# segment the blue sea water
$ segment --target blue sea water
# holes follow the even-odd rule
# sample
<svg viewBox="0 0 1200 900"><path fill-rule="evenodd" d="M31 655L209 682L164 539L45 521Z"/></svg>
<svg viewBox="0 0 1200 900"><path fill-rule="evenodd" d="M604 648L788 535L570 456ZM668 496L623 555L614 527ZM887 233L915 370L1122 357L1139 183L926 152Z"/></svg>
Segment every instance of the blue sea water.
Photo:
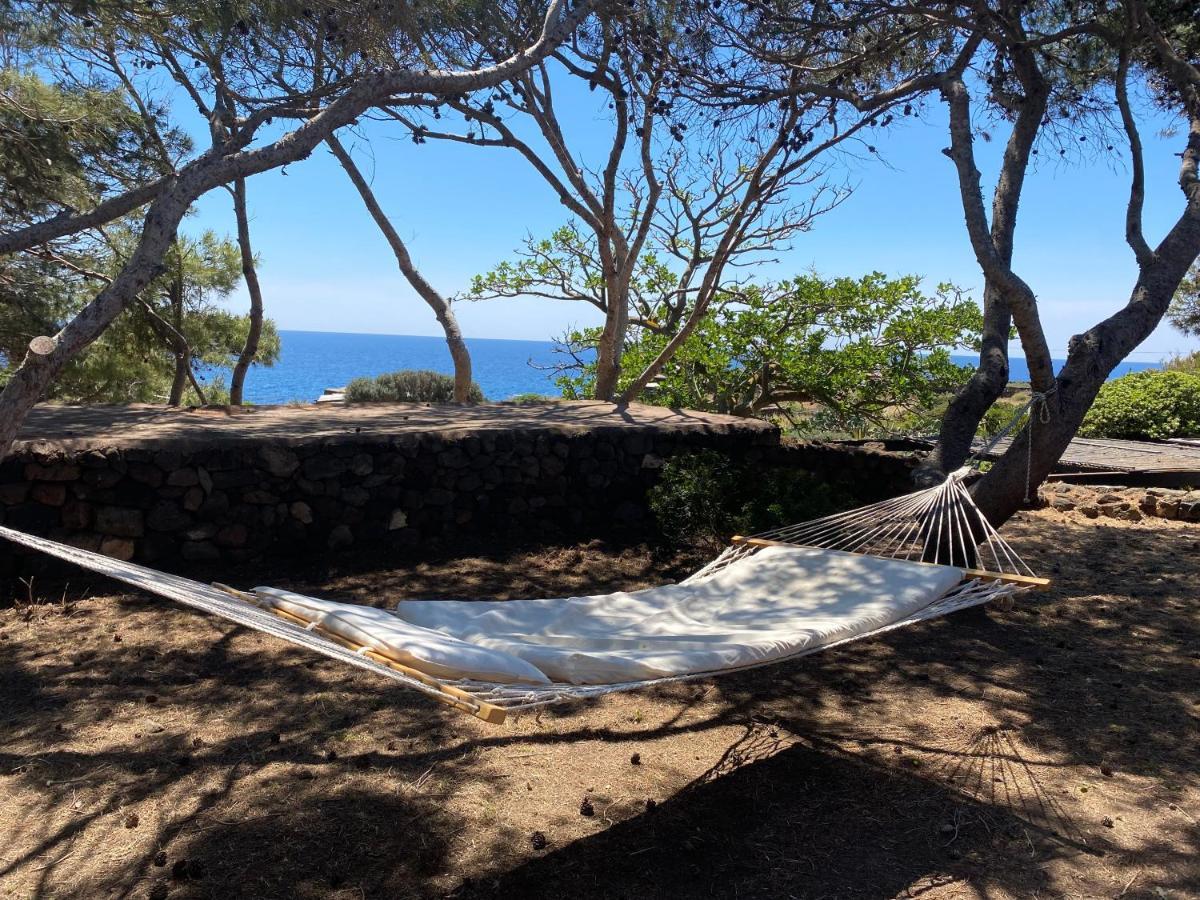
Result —
<svg viewBox="0 0 1200 900"><path fill-rule="evenodd" d="M326 388L343 386L357 376L373 376L401 369L429 369L451 374L453 370L446 344L441 337L316 332L281 330L281 359L272 367L254 366L246 380L246 399L256 405L315 400ZM525 392L558 396L549 366L562 359L554 351L552 342L468 338L475 378L488 400L504 400ZM1012 381L1026 381L1029 376L1023 359L1014 358L1010 361ZM1125 362L1113 374L1114 378L1132 371L1156 367L1156 364ZM955 362L972 366L976 360L968 356L955 356Z"/></svg>
<svg viewBox="0 0 1200 900"><path fill-rule="evenodd" d="M453 367L445 341L442 337L335 333L280 330L281 357L273 367L256 366L247 374L245 398L256 405L315 400L327 388L344 386L355 377L372 376L403 369L426 369L452 374ZM549 366L557 359L552 342L487 339L467 339L472 359L474 377L489 400L504 400L521 393L560 394L553 382L553 372L535 366Z"/></svg>

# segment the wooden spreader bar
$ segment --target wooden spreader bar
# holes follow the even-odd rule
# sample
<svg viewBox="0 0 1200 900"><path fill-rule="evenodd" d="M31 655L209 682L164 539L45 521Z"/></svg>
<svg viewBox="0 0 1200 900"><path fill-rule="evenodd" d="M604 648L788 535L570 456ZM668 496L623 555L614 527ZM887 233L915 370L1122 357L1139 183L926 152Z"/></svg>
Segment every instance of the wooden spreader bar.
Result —
<svg viewBox="0 0 1200 900"><path fill-rule="evenodd" d="M280 609L260 604L254 594L238 590L220 583L213 583L213 587L261 608L267 609L278 617L298 625L380 664L397 671L434 689L437 693L430 695L435 699L462 712L466 712L490 724L503 724L507 714L504 708L481 701L469 693L451 685L444 684L432 676L400 663L362 645L344 638L305 618Z"/></svg>
<svg viewBox="0 0 1200 900"><path fill-rule="evenodd" d="M993 572L988 570L965 568L963 581L980 580L1001 582L1026 586L1039 590L1047 590L1051 584L1050 579L1032 576ZM770 546L800 547L805 545L754 537L736 535L731 538L731 543L745 545L765 547ZM928 565L937 565L928 561L906 560L905 561ZM837 551L854 553L856 551ZM871 555L859 553L856 555Z"/></svg>

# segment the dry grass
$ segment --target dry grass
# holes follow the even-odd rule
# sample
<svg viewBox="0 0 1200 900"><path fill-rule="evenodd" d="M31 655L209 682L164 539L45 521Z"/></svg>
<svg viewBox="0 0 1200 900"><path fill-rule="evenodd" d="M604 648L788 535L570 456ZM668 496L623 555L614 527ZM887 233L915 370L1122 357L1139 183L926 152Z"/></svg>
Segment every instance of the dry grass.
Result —
<svg viewBox="0 0 1200 900"><path fill-rule="evenodd" d="M0 611L0 896L7 897L911 897L1190 897L1200 895L1200 597L1200 529L1172 524L1102 525L1046 511L1021 516L1006 528L1014 543L1058 584L1009 613L964 614L781 666L705 684L625 695L492 729L360 673L147 597L95 586L90 597ZM329 595L371 602L411 595L549 594L647 584L680 574L689 561L598 546L493 553L380 571L365 561L272 578ZM595 815L579 814L585 796Z"/></svg>

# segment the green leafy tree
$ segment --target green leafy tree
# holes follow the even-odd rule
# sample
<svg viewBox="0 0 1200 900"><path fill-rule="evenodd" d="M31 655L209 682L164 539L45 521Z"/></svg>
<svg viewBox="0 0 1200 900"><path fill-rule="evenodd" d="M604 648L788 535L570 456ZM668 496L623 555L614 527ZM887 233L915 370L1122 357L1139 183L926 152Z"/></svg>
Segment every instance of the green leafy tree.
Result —
<svg viewBox="0 0 1200 900"><path fill-rule="evenodd" d="M902 412L927 407L963 383L971 371L952 362L951 350L977 347L981 325L980 308L950 285L940 285L931 296L922 291L919 276L890 279L875 272L864 277L825 279L813 274L766 286L748 286L726 297L685 342L645 396L649 402L747 416L760 416L804 408L809 421L824 429L857 430L895 418ZM592 372L586 352L592 334L578 330L565 339L563 349L573 357L559 379L566 396L586 396ZM625 353L633 361L654 357L668 337L652 328L642 328Z"/></svg>
<svg viewBox="0 0 1200 900"><path fill-rule="evenodd" d="M1193 265L1188 274L1181 283L1175 294L1168 312L1168 319L1173 326L1186 334L1200 336L1200 265Z"/></svg>
<svg viewBox="0 0 1200 900"><path fill-rule="evenodd" d="M1200 375L1183 371L1147 370L1126 375L1108 382L1103 386L1083 422L1080 431L1084 436L1132 439L1163 439L1177 437L1194 437L1200 435Z"/></svg>
<svg viewBox="0 0 1200 900"><path fill-rule="evenodd" d="M164 258L164 271L139 294L137 301L95 342L73 360L53 386L47 398L70 402L167 402L177 405L190 395L199 402L212 402L220 392L202 386L203 374L215 367L230 368L239 356L250 325L248 317L235 315L218 306L237 286L241 277L241 257L237 244L206 231L197 238L178 237ZM106 284L120 267L137 237L125 228L109 229L104 242L83 251L13 257L0 270L7 296L14 302L0 306L0 379L5 380L18 364L31 337L55 332L91 298L98 284ZM257 362L270 366L279 356L279 337L272 322L265 322Z"/></svg>

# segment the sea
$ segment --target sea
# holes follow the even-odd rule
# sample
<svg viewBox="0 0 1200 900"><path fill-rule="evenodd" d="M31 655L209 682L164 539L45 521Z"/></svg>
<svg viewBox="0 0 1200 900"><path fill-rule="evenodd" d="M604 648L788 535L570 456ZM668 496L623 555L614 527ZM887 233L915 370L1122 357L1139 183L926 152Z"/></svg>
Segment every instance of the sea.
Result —
<svg viewBox="0 0 1200 900"><path fill-rule="evenodd" d="M254 366L246 378L245 399L259 405L314 401L328 388L342 387L355 377L377 375L402 369L428 369L451 374L453 370L446 344L442 337L424 336L340 333L281 330L281 358L272 367ZM554 382L553 364L564 361L552 342L519 340L468 338L475 378L487 399L499 402L524 393L556 396L560 393ZM1010 359L1010 376L1013 381L1028 381L1028 371L1023 358ZM1124 362L1114 371L1112 378L1134 371L1159 367L1156 363ZM973 366L975 359L969 356L954 356L956 363ZM223 375L228 382L228 372L212 370L205 376Z"/></svg>

